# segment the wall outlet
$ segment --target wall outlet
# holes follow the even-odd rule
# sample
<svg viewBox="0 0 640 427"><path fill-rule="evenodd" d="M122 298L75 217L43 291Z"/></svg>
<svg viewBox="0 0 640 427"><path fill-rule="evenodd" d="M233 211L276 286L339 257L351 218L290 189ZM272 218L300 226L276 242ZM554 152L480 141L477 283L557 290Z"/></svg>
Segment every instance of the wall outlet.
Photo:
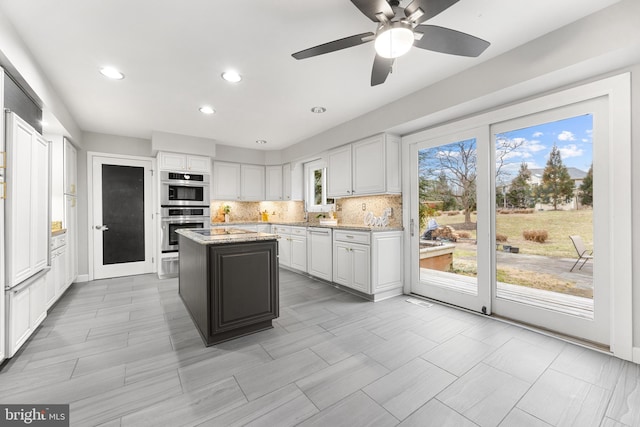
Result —
<svg viewBox="0 0 640 427"><path fill-rule="evenodd" d="M362 211L366 211L366 203L362 203Z"/></svg>

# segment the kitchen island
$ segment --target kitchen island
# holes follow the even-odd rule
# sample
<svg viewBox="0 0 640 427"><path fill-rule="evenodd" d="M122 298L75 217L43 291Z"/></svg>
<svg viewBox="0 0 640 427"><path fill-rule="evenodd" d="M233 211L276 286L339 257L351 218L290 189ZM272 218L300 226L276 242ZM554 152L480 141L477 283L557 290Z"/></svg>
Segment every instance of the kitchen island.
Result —
<svg viewBox="0 0 640 427"><path fill-rule="evenodd" d="M272 319L279 317L279 285L277 235L249 231L236 228L222 228L188 229L176 230L179 235L179 294L204 342L208 346L262 330L272 328Z"/></svg>

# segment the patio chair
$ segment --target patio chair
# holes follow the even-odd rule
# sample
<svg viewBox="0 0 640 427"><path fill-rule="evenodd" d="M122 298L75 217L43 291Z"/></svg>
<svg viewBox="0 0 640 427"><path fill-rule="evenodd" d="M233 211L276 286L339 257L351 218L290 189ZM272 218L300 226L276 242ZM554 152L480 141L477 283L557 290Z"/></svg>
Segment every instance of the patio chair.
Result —
<svg viewBox="0 0 640 427"><path fill-rule="evenodd" d="M569 272L572 272L576 265L582 260L584 260L579 269L580 271L588 260L593 260L593 251L589 252L585 247L584 243L581 237L577 235L569 236L577 252L579 257L578 259Z"/></svg>

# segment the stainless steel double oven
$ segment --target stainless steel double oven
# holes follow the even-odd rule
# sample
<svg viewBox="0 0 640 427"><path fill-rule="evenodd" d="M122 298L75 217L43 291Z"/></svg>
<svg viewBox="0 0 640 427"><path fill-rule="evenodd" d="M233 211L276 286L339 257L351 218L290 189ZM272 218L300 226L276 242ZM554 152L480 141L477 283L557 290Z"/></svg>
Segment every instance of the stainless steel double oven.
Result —
<svg viewBox="0 0 640 427"><path fill-rule="evenodd" d="M178 252L178 235L175 231L182 228L208 228L210 224L210 207L171 207L163 206L161 210L162 243L161 247L162 253Z"/></svg>
<svg viewBox="0 0 640 427"><path fill-rule="evenodd" d="M210 226L210 210L209 175L161 171L161 249L162 253L178 252L178 237L176 230L183 228L205 228Z"/></svg>

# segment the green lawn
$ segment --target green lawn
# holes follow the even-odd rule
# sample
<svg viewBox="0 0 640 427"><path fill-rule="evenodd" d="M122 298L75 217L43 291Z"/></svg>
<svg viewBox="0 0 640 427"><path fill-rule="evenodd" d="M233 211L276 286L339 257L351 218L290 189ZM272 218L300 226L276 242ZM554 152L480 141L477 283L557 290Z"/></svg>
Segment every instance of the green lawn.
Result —
<svg viewBox="0 0 640 427"><path fill-rule="evenodd" d="M554 257L575 258L576 252L568 235L580 235L588 249L593 249L593 232L592 209L575 211L537 211L531 214L496 214L496 232L507 236L507 245L520 247L520 253ZM547 230L549 238L544 244L525 240L521 233L525 230ZM464 222L464 215L448 216L442 215L435 218L439 225L445 225L456 224ZM471 238L476 239L475 231L471 231ZM477 221L474 214L471 221Z"/></svg>

